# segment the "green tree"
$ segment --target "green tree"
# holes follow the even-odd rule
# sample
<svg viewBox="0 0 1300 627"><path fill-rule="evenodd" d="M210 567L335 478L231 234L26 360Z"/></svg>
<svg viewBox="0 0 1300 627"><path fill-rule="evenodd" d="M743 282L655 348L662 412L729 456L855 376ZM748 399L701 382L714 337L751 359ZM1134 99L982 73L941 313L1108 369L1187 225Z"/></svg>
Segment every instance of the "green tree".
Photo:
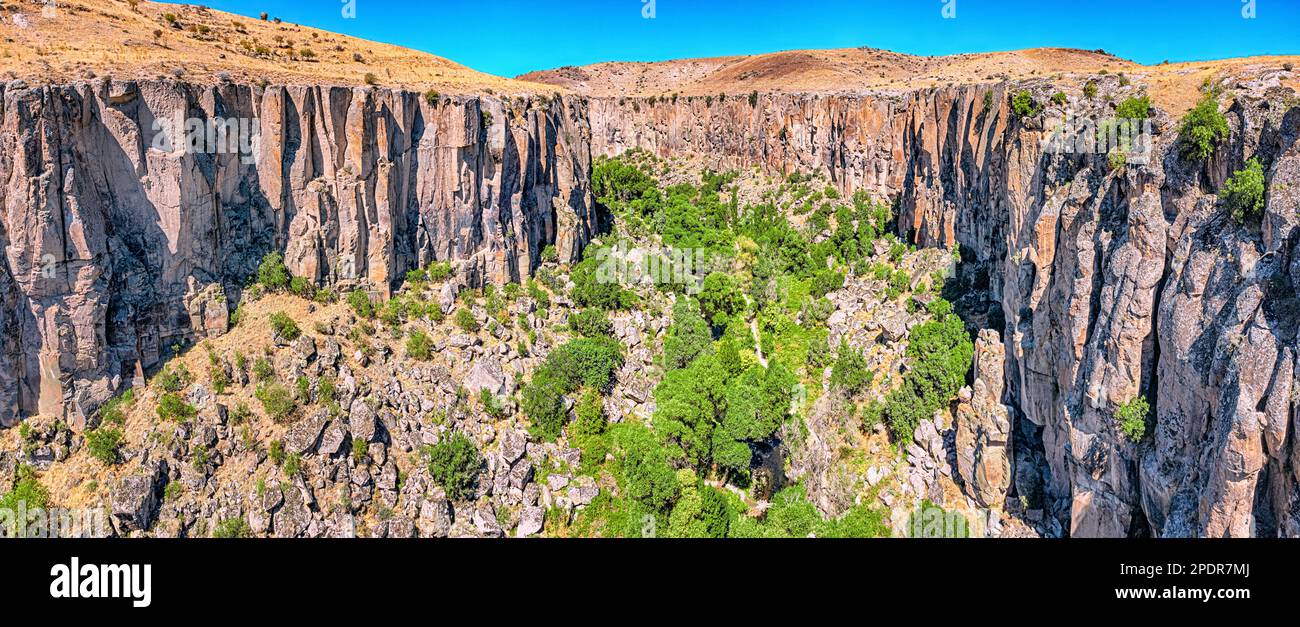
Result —
<svg viewBox="0 0 1300 627"><path fill-rule="evenodd" d="M1216 146L1229 136L1230 130L1226 119L1220 111L1216 95L1212 92L1207 92L1198 103L1184 118L1181 123L1178 140L1182 157L1193 161L1203 161L1210 157Z"/></svg>
<svg viewBox="0 0 1300 627"><path fill-rule="evenodd" d="M1248 219L1253 220L1260 218L1265 208L1265 178L1262 165L1257 158L1250 158L1243 169L1237 171L1226 181L1220 193L1233 220L1239 224L1245 223Z"/></svg>
<svg viewBox="0 0 1300 627"><path fill-rule="evenodd" d="M690 363L710 348L712 341L712 331L694 303L688 299L678 299L673 310L673 319L663 343L664 349L664 363L667 370L673 370L687 367Z"/></svg>
<svg viewBox="0 0 1300 627"><path fill-rule="evenodd" d="M281 253L273 251L265 255L258 268L258 282L266 289L270 291L282 291L288 288L291 280L291 276Z"/></svg>
<svg viewBox="0 0 1300 627"><path fill-rule="evenodd" d="M701 316L715 326L725 326L726 320L744 307L744 299L731 276L720 272L713 272L707 276L703 282L699 298Z"/></svg>
<svg viewBox="0 0 1300 627"><path fill-rule="evenodd" d="M118 457L118 449L123 439L121 430L109 428L100 428L87 433L86 438L88 449L92 457L107 465L116 464Z"/></svg>
<svg viewBox="0 0 1300 627"><path fill-rule="evenodd" d="M853 348L846 343L842 343L839 347L837 357L832 369L831 385L842 390L850 397L856 396L870 385L874 377L874 373L870 370L867 362L861 352Z"/></svg>
<svg viewBox="0 0 1300 627"><path fill-rule="evenodd" d="M458 430L437 444L426 448L425 453L431 478L442 487L450 499L459 501L472 498L478 479L478 475L483 464L483 460L473 441Z"/></svg>
<svg viewBox="0 0 1300 627"><path fill-rule="evenodd" d="M1145 438L1151 409L1146 397L1138 396L1116 409L1115 416L1121 431L1129 440L1135 443L1139 442Z"/></svg>
<svg viewBox="0 0 1300 627"><path fill-rule="evenodd" d="M667 454L653 433L643 425L630 422L616 425L613 429L614 452L618 467L618 473L622 480L619 485L629 497L654 511L665 512L677 498L679 487L675 471L669 463Z"/></svg>

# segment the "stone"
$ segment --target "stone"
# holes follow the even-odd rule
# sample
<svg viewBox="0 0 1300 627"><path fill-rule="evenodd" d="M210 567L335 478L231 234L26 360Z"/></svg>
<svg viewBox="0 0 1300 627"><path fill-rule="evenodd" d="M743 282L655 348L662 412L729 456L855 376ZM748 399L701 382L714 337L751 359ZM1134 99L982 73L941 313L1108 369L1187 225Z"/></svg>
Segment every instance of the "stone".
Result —
<svg viewBox="0 0 1300 627"><path fill-rule="evenodd" d="M539 533L543 530L545 517L545 512L542 508L533 506L523 508L519 524L516 530L516 536L520 538L530 537Z"/></svg>
<svg viewBox="0 0 1300 627"><path fill-rule="evenodd" d="M310 453L315 450L325 428L328 418L328 412L322 409L313 412L290 427L283 438L285 447L288 452L301 455Z"/></svg>
<svg viewBox="0 0 1300 627"><path fill-rule="evenodd" d="M121 479L112 491L111 498L112 514L119 530L128 532L149 530L155 519L159 502L158 493L166 471L166 464L156 463L136 474Z"/></svg>

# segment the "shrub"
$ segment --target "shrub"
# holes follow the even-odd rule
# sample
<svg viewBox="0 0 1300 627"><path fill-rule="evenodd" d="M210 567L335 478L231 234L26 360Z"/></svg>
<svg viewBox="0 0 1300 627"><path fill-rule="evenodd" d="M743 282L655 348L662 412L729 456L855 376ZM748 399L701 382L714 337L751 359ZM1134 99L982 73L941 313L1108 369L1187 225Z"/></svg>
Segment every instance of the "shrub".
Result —
<svg viewBox="0 0 1300 627"><path fill-rule="evenodd" d="M712 342L712 331L693 303L688 299L679 299L674 306L673 323L669 328L663 343L665 369L672 370L687 367L694 359L708 350Z"/></svg>
<svg viewBox="0 0 1300 627"><path fill-rule="evenodd" d="M966 375L970 370L974 351L973 344L960 318L950 312L949 306L934 309L944 315L933 321L920 325L913 330L906 354L911 362L911 368L906 375L902 386L888 395L884 414L896 442L910 442L917 424L931 416L948 402L965 383Z"/></svg>
<svg viewBox="0 0 1300 627"><path fill-rule="evenodd" d="M353 458L356 464L360 465L366 458L368 454L368 443L364 440L360 438L354 438L351 445Z"/></svg>
<svg viewBox="0 0 1300 627"><path fill-rule="evenodd" d="M1068 99L1067 95L1063 92L1059 92L1054 93L1050 100L1057 105L1064 105L1067 103Z"/></svg>
<svg viewBox="0 0 1300 627"><path fill-rule="evenodd" d="M1262 166L1257 158L1252 158L1246 162L1246 167L1234 173L1225 183L1220 193L1233 220L1239 224L1245 223L1247 219L1258 219L1263 213L1265 206L1265 179Z"/></svg>
<svg viewBox="0 0 1300 627"><path fill-rule="evenodd" d="M257 388L255 396L261 403L268 416L275 422L280 423L287 422L297 407L297 401L293 393L284 386L278 383L266 383Z"/></svg>
<svg viewBox="0 0 1300 627"><path fill-rule="evenodd" d="M586 337L613 337L613 326L606 312L598 309L587 309L573 315L569 319L569 326L572 331Z"/></svg>
<svg viewBox="0 0 1300 627"><path fill-rule="evenodd" d="M566 416L564 396L584 386L592 390L605 390L611 385L614 372L623 364L622 344L608 337L575 339L553 350L543 365L536 370L531 381L523 390L521 407L532 423L534 433L543 439L553 440L561 434Z"/></svg>
<svg viewBox="0 0 1300 627"><path fill-rule="evenodd" d="M126 413L134 401L134 389L128 389L123 394L108 401L99 409L100 421L100 425L115 425L120 426L124 424L126 419Z"/></svg>
<svg viewBox="0 0 1300 627"><path fill-rule="evenodd" d="M425 449L429 472L432 479L443 488L449 498L453 500L464 500L472 498L483 460L473 441L460 432L454 432L451 436L432 446Z"/></svg>
<svg viewBox="0 0 1300 627"><path fill-rule="evenodd" d="M189 376L183 365L175 369L166 366L160 371L155 380L158 386L165 392L179 392L187 385Z"/></svg>
<svg viewBox="0 0 1300 627"><path fill-rule="evenodd" d="M357 316L364 319L373 319L375 316L375 309L368 294L362 290L354 290L348 294L347 299L348 304Z"/></svg>
<svg viewBox="0 0 1300 627"><path fill-rule="evenodd" d="M1210 157L1217 145L1229 136L1230 131L1226 118L1220 113L1217 98L1213 92L1207 92L1192 111L1187 114L1181 123L1178 140L1181 155L1184 159L1202 161Z"/></svg>
<svg viewBox="0 0 1300 627"><path fill-rule="evenodd" d="M1115 415L1121 431L1129 440L1135 443L1141 441L1146 435L1150 410L1150 406L1146 398L1139 396L1122 405L1116 410Z"/></svg>
<svg viewBox="0 0 1300 627"><path fill-rule="evenodd" d="M377 76L373 73L366 73L364 77L364 81L366 85L372 86L376 86L379 84L379 80Z"/></svg>
<svg viewBox="0 0 1300 627"><path fill-rule="evenodd" d="M559 258L558 251L555 245L549 244L543 248L540 256L542 261L546 263L552 263L557 262Z"/></svg>
<svg viewBox="0 0 1300 627"><path fill-rule="evenodd" d="M278 439L272 441L269 446L268 456L274 465L278 467L283 465L286 456L283 441Z"/></svg>
<svg viewBox="0 0 1300 627"><path fill-rule="evenodd" d="M1150 117L1150 98L1147 96L1130 97L1119 104L1116 110L1116 117L1121 119L1136 120L1144 120Z"/></svg>
<svg viewBox="0 0 1300 627"><path fill-rule="evenodd" d="M244 519L236 517L225 519L219 522L213 532L213 537L220 539L235 539L250 538L253 534L252 529Z"/></svg>
<svg viewBox="0 0 1300 627"><path fill-rule="evenodd" d="M455 322L457 326L467 333L477 333L481 327L474 315L468 308L460 308L455 315Z"/></svg>
<svg viewBox="0 0 1300 627"><path fill-rule="evenodd" d="M1108 165L1111 171L1117 171L1122 169L1126 166L1127 160L1126 153L1119 150L1109 152L1107 157Z"/></svg>
<svg viewBox="0 0 1300 627"><path fill-rule="evenodd" d="M298 339L301 335L301 331L295 321L284 312L280 311L272 314L269 321L276 336L291 341Z"/></svg>
<svg viewBox="0 0 1300 627"><path fill-rule="evenodd" d="M415 359L423 361L430 359L431 355L431 343L428 335L424 331L416 330L411 332L406 342L406 351L409 356Z"/></svg>
<svg viewBox="0 0 1300 627"><path fill-rule="evenodd" d="M107 466L116 463L118 456L118 449L123 438L122 432L116 429L100 428L87 433L86 438L87 445L91 456Z"/></svg>
<svg viewBox="0 0 1300 627"><path fill-rule="evenodd" d="M11 491L0 498L0 510L6 510L10 512L17 512L24 503L28 512L49 506L50 496L48 489L40 483L33 468L27 465L23 465L18 468L17 475L18 479ZM12 538L12 527L6 530ZM15 521L10 520L8 524L13 525Z"/></svg>
<svg viewBox="0 0 1300 627"><path fill-rule="evenodd" d="M427 104L431 106L437 106L441 99L440 93L435 90L431 89L425 92L424 97Z"/></svg>
<svg viewBox="0 0 1300 627"><path fill-rule="evenodd" d="M1098 86L1097 82L1093 80L1089 80L1084 86L1083 91L1085 97L1091 100L1097 96L1098 92Z"/></svg>
<svg viewBox="0 0 1300 627"><path fill-rule="evenodd" d="M284 263L282 254L274 251L264 256L257 273L259 284L269 291L282 291L289 287L291 279L290 273Z"/></svg>
<svg viewBox="0 0 1300 627"><path fill-rule="evenodd" d="M860 351L854 349L845 343L840 343L837 358L832 369L831 385L842 390L851 397L856 395L870 385L875 375L869 368L866 360Z"/></svg>
<svg viewBox="0 0 1300 627"><path fill-rule="evenodd" d="M1039 114L1042 110L1042 106L1034 101L1032 94L1026 90L1021 90L1014 95L1012 99L1012 110L1016 117L1021 119L1033 117Z"/></svg>
<svg viewBox="0 0 1300 627"><path fill-rule="evenodd" d="M505 409L501 400L489 390L485 388L480 390L479 401L485 413L495 419L502 419L505 415Z"/></svg>
<svg viewBox="0 0 1300 627"><path fill-rule="evenodd" d="M169 392L162 396L156 409L157 414L161 419L183 423L192 420L197 414L197 409L183 400L178 394Z"/></svg>
<svg viewBox="0 0 1300 627"><path fill-rule="evenodd" d="M258 382L267 382L275 379L276 375L274 369L269 360L265 357L260 357L254 361L253 370L253 375Z"/></svg>
<svg viewBox="0 0 1300 627"><path fill-rule="evenodd" d="M445 281L455 274L450 262L435 262L427 269L429 280L436 283Z"/></svg>

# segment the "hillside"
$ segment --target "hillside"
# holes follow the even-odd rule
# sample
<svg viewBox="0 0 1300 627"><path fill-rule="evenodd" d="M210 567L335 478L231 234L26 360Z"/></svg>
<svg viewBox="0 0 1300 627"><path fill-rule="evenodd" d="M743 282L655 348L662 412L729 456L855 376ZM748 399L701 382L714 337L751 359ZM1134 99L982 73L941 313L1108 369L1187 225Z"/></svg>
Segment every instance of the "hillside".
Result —
<svg viewBox="0 0 1300 627"><path fill-rule="evenodd" d="M46 11L44 0L24 0L0 4L0 74L38 84L57 83L103 75L121 79L183 76L188 83L213 83L221 72L241 83L363 85L371 73L380 85L418 91L432 89L451 94L490 91L506 93L552 93L555 88L511 80L478 72L443 58L410 49L360 39L298 25L240 16L203 7L130 0L59 0L53 12Z"/></svg>
<svg viewBox="0 0 1300 627"><path fill-rule="evenodd" d="M956 85L1049 78L1061 85L1079 85L1099 73L1128 75L1135 83L1148 84L1154 102L1177 114L1192 108L1204 80L1228 76L1250 77L1300 61L1300 57L1263 57L1145 66L1099 51L1046 48L1004 52L925 57L867 48L788 51L758 55L676 60L652 63L613 62L532 72L517 79L551 84L596 97L652 97L676 94L683 96L740 95L755 91L762 93L808 93L827 94L872 91L909 91ZM1300 86L1294 73L1284 81L1292 87Z"/></svg>

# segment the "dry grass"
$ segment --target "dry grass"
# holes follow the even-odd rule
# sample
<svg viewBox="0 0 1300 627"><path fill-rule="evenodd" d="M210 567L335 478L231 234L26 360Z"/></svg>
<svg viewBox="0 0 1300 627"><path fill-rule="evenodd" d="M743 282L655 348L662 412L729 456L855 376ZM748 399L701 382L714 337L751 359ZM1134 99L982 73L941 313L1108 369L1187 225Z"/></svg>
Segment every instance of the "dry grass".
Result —
<svg viewBox="0 0 1300 627"><path fill-rule="evenodd" d="M432 89L444 93L476 93L488 91L511 94L554 92L554 87L521 82L478 72L436 56L395 46L367 41L298 25L244 17L197 6L121 0L60 0L53 15L43 14L44 0L6 1L0 8L0 73L36 84L53 83L98 76L121 78L153 78L161 76L183 76L194 83L216 83L221 72L246 83L366 85L366 74L373 74L379 85L421 91Z"/></svg>

